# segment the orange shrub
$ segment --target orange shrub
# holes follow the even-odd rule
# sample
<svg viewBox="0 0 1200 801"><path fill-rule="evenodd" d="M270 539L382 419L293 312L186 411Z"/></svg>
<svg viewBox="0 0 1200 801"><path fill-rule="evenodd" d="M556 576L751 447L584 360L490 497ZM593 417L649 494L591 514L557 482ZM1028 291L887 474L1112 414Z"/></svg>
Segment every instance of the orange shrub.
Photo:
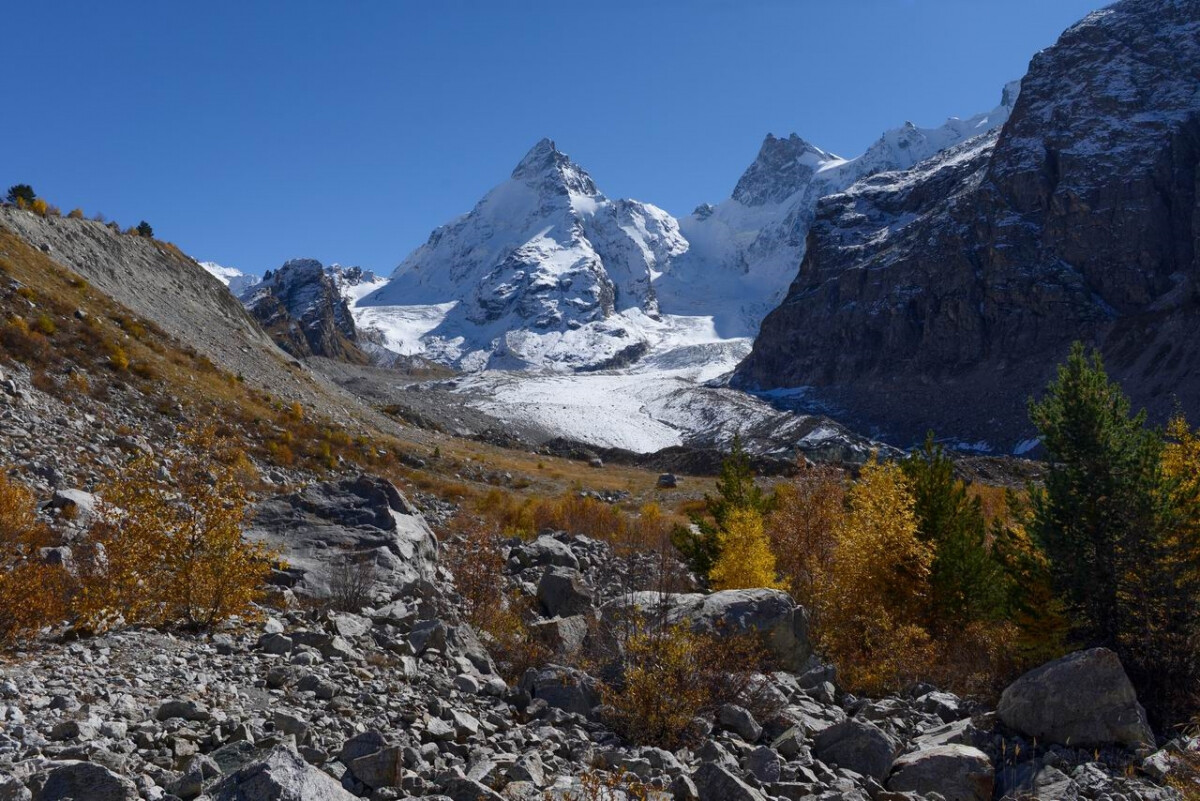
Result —
<svg viewBox="0 0 1200 801"><path fill-rule="evenodd" d="M39 549L50 544L49 531L38 522L35 512L35 500L31 492L10 480L5 474L0 473L0 647L7 647L36 633L40 628L62 621L65 616L65 602L70 578L62 567L44 564Z"/></svg>
<svg viewBox="0 0 1200 801"><path fill-rule="evenodd" d="M126 624L179 625L205 629L233 616L250 614L250 603L262 599L264 586L276 554L242 539L242 525L249 501L247 485L252 468L236 446L217 437L211 428L185 434L182 446L170 449L160 458L141 456L112 478L102 493L105 503L100 521L91 529L91 541L103 548L104 558L87 561L77 610L85 626L102 630L121 618Z"/></svg>
<svg viewBox="0 0 1200 801"><path fill-rule="evenodd" d="M115 370L119 372L127 370L130 365L130 360L124 349L116 343L112 343L109 347L109 354L108 358L110 366Z"/></svg>
<svg viewBox="0 0 1200 801"><path fill-rule="evenodd" d="M696 633L685 625L656 627L637 627L623 643L619 678L601 684L601 695L609 711L606 719L614 729L629 741L672 749L695 744L703 732L693 724L698 716L710 713L723 704L733 702L746 707L762 721L780 712L764 691L756 676L772 667L761 642L752 635L720 638Z"/></svg>
<svg viewBox="0 0 1200 801"><path fill-rule="evenodd" d="M779 568L794 599L812 610L818 581L831 570L838 531L845 518L846 486L841 470L828 465L803 468L791 482L781 484L776 488L775 507L768 520L767 528Z"/></svg>
<svg viewBox="0 0 1200 801"><path fill-rule="evenodd" d="M485 521L459 515L441 538L444 545L442 558L455 577L455 585L462 600L461 608L467 619L488 642L489 649L503 677L510 681L517 681L529 667L538 667L548 662L553 653L532 634L529 623L537 617L529 598L504 592L504 561L501 538L497 531Z"/></svg>

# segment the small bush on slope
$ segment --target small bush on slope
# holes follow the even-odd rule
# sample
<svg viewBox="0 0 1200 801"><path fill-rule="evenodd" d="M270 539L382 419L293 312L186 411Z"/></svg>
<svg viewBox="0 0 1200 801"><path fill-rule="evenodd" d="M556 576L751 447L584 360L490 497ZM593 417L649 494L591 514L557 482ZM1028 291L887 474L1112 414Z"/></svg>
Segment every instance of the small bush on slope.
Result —
<svg viewBox="0 0 1200 801"><path fill-rule="evenodd" d="M37 519L33 494L0 472L0 647L7 647L47 626L61 622L65 617L69 576L61 566L45 564L39 550L50 544L48 531Z"/></svg>
<svg viewBox="0 0 1200 801"><path fill-rule="evenodd" d="M249 614L251 603L260 599L275 555L259 545L242 540L242 525L249 500L246 485L249 464L232 443L219 440L211 429L188 433L182 446L169 451L164 459L142 455L111 480L101 493L105 503L100 520L91 528L91 542L98 547L83 572L77 612L84 627L102 629L121 619L127 624L208 628L233 616Z"/></svg>
<svg viewBox="0 0 1200 801"><path fill-rule="evenodd" d="M759 671L769 669L768 661L758 639L750 635L720 639L695 633L685 626L640 627L624 642L619 679L601 684L601 695L609 711L607 717L614 729L629 741L672 749L695 744L703 733L695 724L696 718L726 703L734 703L747 707L762 721L777 713L760 691Z"/></svg>
<svg viewBox="0 0 1200 801"><path fill-rule="evenodd" d="M517 681L529 667L539 667L547 662L553 654L533 636L528 623L537 616L529 599L505 591L503 543L498 533L484 521L460 516L442 538L446 545L442 556L455 578L455 585L462 600L461 609L465 617L488 642L488 647L502 676L511 683Z"/></svg>

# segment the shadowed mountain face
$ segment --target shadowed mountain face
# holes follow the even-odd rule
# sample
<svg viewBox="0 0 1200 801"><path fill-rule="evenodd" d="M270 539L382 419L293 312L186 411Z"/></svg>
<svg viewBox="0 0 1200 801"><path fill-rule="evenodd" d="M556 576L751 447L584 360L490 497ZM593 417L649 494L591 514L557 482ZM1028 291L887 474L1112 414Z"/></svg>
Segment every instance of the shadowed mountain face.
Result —
<svg viewBox="0 0 1200 801"><path fill-rule="evenodd" d="M1193 417L1200 415L1200 355L1197 245L1200 229L1200 0L1129 0L1088 16L1033 59L1010 119L1002 129L963 143L909 170L870 177L820 203L801 268L782 305L767 317L753 351L737 370L736 383L762 389L810 387L809 397L840 408L848 417L904 442L932 428L945 435L1007 449L1033 435L1025 418L1025 399L1045 384L1075 338L1096 344L1136 402L1162 417L1179 405Z"/></svg>

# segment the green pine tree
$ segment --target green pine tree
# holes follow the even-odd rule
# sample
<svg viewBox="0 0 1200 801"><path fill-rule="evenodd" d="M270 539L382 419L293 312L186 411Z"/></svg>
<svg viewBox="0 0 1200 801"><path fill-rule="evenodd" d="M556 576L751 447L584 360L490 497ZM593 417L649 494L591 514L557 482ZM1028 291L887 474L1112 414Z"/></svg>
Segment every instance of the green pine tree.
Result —
<svg viewBox="0 0 1200 801"><path fill-rule="evenodd" d="M1110 380L1097 351L1088 355L1077 342L1041 401L1030 401L1031 418L1040 432L1049 463L1045 487L1032 493L1032 529L1049 559L1052 579L1075 625L1076 636L1082 645L1110 647L1119 653L1152 719L1161 728L1179 723L1196 712L1196 693L1200 675L1200 500L1190 476L1171 475L1163 468L1167 447L1161 432L1146 425L1146 412L1131 414L1131 405L1119 386Z"/></svg>
<svg viewBox="0 0 1200 801"><path fill-rule="evenodd" d="M913 453L901 463L915 500L914 510L918 521L918 535L936 549L930 577L932 595L931 618L936 628L946 630L979 620L996 620L1005 616L1007 598L1006 583L1003 567L989 548L987 525L980 499L970 494L965 483L955 477L953 462L929 432L922 450Z"/></svg>
<svg viewBox="0 0 1200 801"><path fill-rule="evenodd" d="M25 184L17 184L12 186L7 190L6 197L7 203L16 204L21 201L27 206L31 205L36 198L36 194L31 185Z"/></svg>

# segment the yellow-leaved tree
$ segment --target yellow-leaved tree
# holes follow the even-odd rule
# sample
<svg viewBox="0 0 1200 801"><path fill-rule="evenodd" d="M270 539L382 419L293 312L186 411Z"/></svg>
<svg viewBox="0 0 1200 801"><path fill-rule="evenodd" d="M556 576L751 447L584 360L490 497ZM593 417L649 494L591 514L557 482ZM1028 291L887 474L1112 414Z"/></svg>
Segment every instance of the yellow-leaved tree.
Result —
<svg viewBox="0 0 1200 801"><path fill-rule="evenodd" d="M82 624L99 630L118 622L206 629L230 617L250 613L252 602L260 599L276 555L261 545L243 540L242 529L249 502L248 484L254 469L236 445L217 436L212 428L183 433L180 444L157 457L145 454L128 465L102 489L103 505L100 518L90 532L96 554L86 563L77 607Z"/></svg>
<svg viewBox="0 0 1200 801"><path fill-rule="evenodd" d="M765 532L762 515L755 509L748 507L732 508L727 515L724 527L719 531L720 554L708 575L712 585L716 590L751 588L781 588L776 572L776 561Z"/></svg>
<svg viewBox="0 0 1200 801"><path fill-rule="evenodd" d="M48 529L37 520L35 499L32 493L0 472L0 647L7 647L47 626L62 621L65 616L65 600L70 577L61 566L48 564L42 559L40 549L50 544Z"/></svg>
<svg viewBox="0 0 1200 801"><path fill-rule="evenodd" d="M847 510L840 524L830 569L818 580L817 597L820 625L816 635L825 653L832 658L846 687L860 692L875 693L896 689L922 675L934 653L931 639L924 625L930 569L934 555L932 548L918 537L914 501L905 476L897 464L873 460L863 466L859 480L847 491Z"/></svg>

